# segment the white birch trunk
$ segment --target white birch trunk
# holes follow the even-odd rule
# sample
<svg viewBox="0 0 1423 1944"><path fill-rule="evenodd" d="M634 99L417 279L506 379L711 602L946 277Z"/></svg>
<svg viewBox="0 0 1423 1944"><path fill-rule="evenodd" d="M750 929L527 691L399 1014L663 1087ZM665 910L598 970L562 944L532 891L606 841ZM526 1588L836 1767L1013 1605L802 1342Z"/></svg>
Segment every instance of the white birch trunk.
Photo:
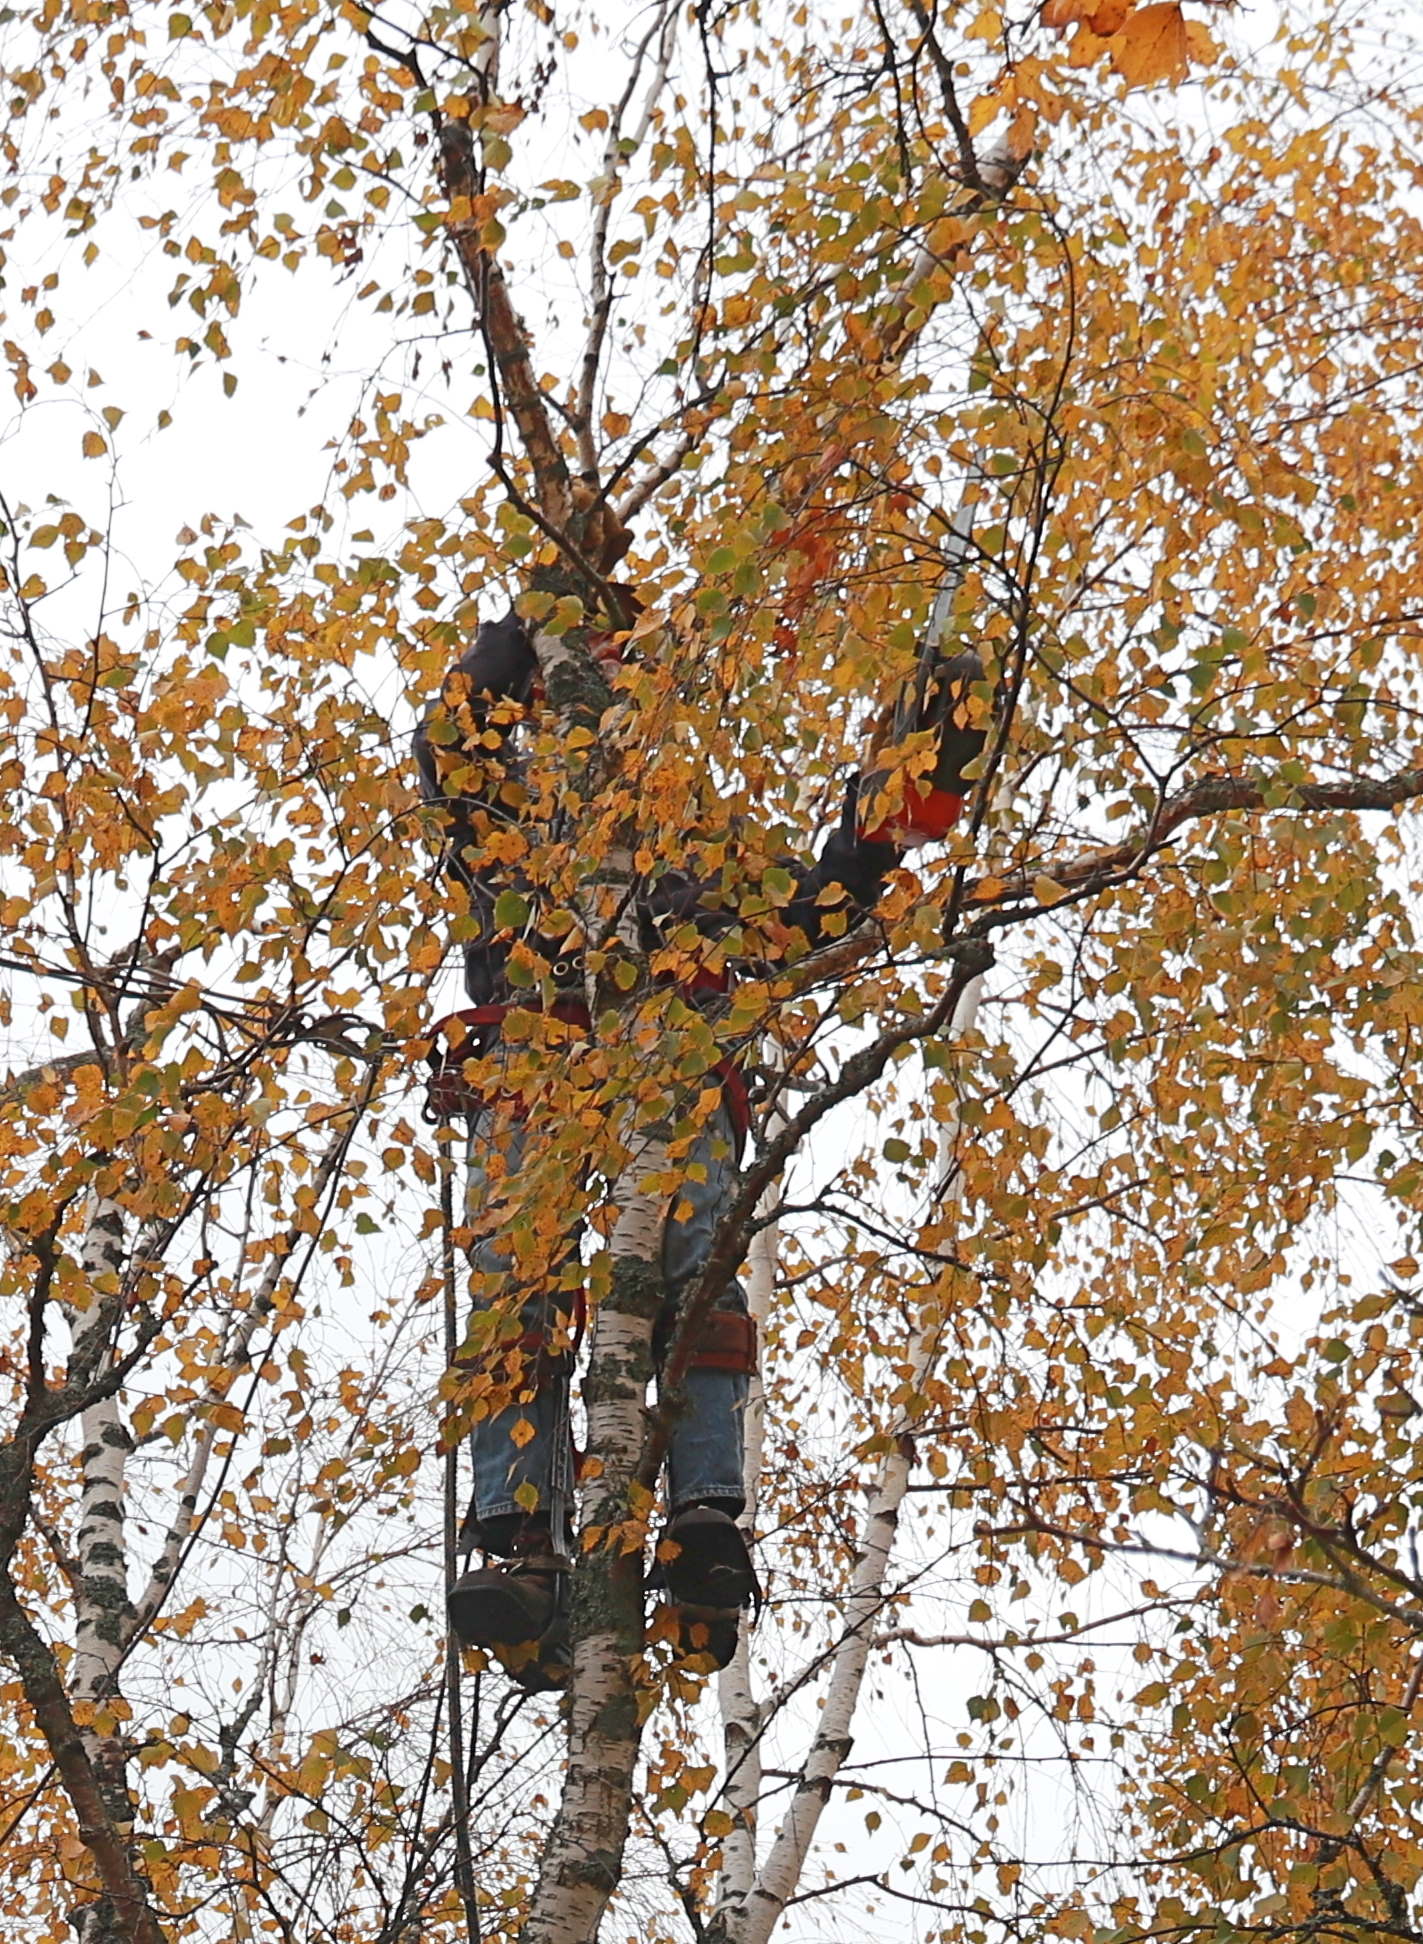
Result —
<svg viewBox="0 0 1423 1944"><path fill-rule="evenodd" d="M893 1448L881 1463L871 1498L863 1550L855 1571L845 1613L845 1629L831 1662L829 1683L819 1724L798 1783L758 1880L739 1907L727 1905L721 1933L733 1944L767 1944L790 1896L795 1895L824 1806L851 1746L851 1728L860 1697L876 1619L881 1610L899 1518L914 1456L910 1426L902 1426ZM936 1342L933 1331L921 1328L910 1343L911 1389L917 1388L931 1364ZM954 1016L953 1029L964 1034L974 1025L982 988L982 978L975 978L965 989ZM940 1139L941 1162L950 1162L959 1131L957 1116L943 1123ZM961 1177L955 1177L946 1191L951 1203L961 1199Z"/></svg>
<svg viewBox="0 0 1423 1944"><path fill-rule="evenodd" d="M573 1661L568 1700L568 1762L559 1810L550 1830L522 1939L524 1944L592 1944L609 1899L620 1879L640 1733L639 1711L631 1671L642 1642L642 1546L608 1548L603 1535L628 1521L630 1488L644 1441L653 1324L662 1297L661 1240L670 1197L661 1181L669 1167L665 1143L655 1135L643 1135L613 1192L618 1214L610 1242L612 1287L597 1311L585 1389L590 1480L584 1491L584 1527L593 1544L580 1553L572 1587Z"/></svg>
<svg viewBox="0 0 1423 1944"><path fill-rule="evenodd" d="M723 1754L726 1778L720 1804L736 1821L723 1842L717 1913L730 1925L744 1906L755 1881L758 1808L762 1785L760 1738L764 1714L751 1680L749 1630L743 1622L733 1659L719 1677L718 1697L723 1727ZM758 1344L762 1341L778 1269L779 1225L773 1223L758 1231L749 1249L745 1281L749 1309L756 1326ZM765 1428L765 1395L759 1367L751 1378L745 1417L744 1485L747 1521L755 1528Z"/></svg>
<svg viewBox="0 0 1423 1944"><path fill-rule="evenodd" d="M120 1841L127 1838L134 1822L126 1774L122 1733L103 1720L103 1703L117 1694L118 1676L132 1612L128 1598L125 1517L126 1468L133 1444L118 1395L93 1401L81 1414L80 1503L76 1551L75 1646L68 1686L81 1737L104 1809ZM112 1367L112 1350L102 1337L115 1326L114 1292L123 1272L124 1218L118 1203L96 1195L90 1203L79 1258L88 1287L88 1307L71 1313L73 1354L98 1379ZM106 1897L82 1905L71 1917L81 1944L105 1944L121 1935L114 1909Z"/></svg>
<svg viewBox="0 0 1423 1944"><path fill-rule="evenodd" d="M69 1683L75 1702L96 1701L108 1691L117 1672L129 1617L124 1520L126 1468L133 1444L117 1395L92 1403L81 1415L81 1497L77 1555L80 1571L76 1599L76 1644ZM80 1356L90 1350L92 1333L112 1326L113 1312L104 1292L94 1288L95 1282L115 1283L123 1270L123 1215L117 1203L96 1197L88 1216L80 1257L90 1288L90 1305L72 1319L74 1349ZM102 1376L111 1363L111 1353L106 1349L93 1361L94 1376Z"/></svg>

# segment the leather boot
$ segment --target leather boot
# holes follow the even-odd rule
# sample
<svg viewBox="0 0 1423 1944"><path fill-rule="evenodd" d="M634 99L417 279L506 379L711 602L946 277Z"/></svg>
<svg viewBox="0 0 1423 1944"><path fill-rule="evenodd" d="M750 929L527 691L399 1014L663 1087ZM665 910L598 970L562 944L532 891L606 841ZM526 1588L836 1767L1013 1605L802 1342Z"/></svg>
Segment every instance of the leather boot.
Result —
<svg viewBox="0 0 1423 1944"><path fill-rule="evenodd" d="M735 1652L739 1626L739 1610L761 1596L745 1535L727 1513L710 1506L692 1506L676 1514L669 1522L657 1550L660 1577L674 1609L681 1652L689 1659L706 1656L712 1668L725 1668Z"/></svg>
<svg viewBox="0 0 1423 1944"><path fill-rule="evenodd" d="M530 1692L550 1692L567 1684L570 1662L560 1580L570 1562L547 1550L466 1572L451 1590L448 1601L449 1620L462 1644L492 1650L510 1677Z"/></svg>
<svg viewBox="0 0 1423 1944"><path fill-rule="evenodd" d="M656 1551L663 1580L674 1604L736 1610L753 1602L760 1590L745 1536L728 1513L706 1505L695 1505L678 1512L668 1523Z"/></svg>

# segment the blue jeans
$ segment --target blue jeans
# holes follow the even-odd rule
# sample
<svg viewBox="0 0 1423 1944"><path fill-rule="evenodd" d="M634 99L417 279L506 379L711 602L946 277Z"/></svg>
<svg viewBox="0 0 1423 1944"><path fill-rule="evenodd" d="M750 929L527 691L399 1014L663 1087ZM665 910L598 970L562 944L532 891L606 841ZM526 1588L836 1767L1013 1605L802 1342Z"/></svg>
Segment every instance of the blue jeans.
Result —
<svg viewBox="0 0 1423 1944"><path fill-rule="evenodd" d="M530 1516L550 1522L556 1545L565 1543L573 1512L573 1451L569 1417L571 1355L537 1348L524 1355L519 1397L472 1429L474 1497L465 1535L488 1551L507 1552L517 1525ZM694 1502L714 1499L735 1516L744 1507L743 1432L749 1377L742 1373L694 1366L684 1373L681 1405L671 1425L667 1459L669 1503L674 1511ZM654 1355L671 1336L681 1298L708 1258L718 1221L734 1194L740 1140L724 1103L709 1121L687 1159L704 1167L706 1180L686 1179L677 1198L692 1210L686 1220L668 1219L664 1228L661 1265L666 1297L654 1337ZM476 1310L502 1309L517 1315L519 1333L535 1339L566 1332L571 1297L541 1291L521 1301L511 1283L509 1254L496 1237L486 1236L472 1250L472 1267L491 1282L476 1297ZM473 1220L487 1201L490 1143L501 1139L506 1174L516 1174L522 1156L523 1132L482 1112L470 1121L467 1207ZM739 1281L733 1281L719 1297L716 1308L745 1315L748 1301ZM578 1230L570 1232L570 1263L577 1261Z"/></svg>

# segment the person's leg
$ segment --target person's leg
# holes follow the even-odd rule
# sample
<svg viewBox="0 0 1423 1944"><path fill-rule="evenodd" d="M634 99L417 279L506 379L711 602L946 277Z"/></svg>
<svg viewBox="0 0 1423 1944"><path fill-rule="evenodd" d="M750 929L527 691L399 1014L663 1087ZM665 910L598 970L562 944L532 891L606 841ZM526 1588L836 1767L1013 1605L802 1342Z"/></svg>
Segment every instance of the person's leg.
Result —
<svg viewBox="0 0 1423 1944"><path fill-rule="evenodd" d="M680 1383L662 1392L661 1401L674 1411L668 1450L669 1522L658 1550L665 1584L683 1618L683 1632L689 1651L705 1651L722 1666L734 1651L737 1610L757 1593L747 1542L735 1522L744 1508L744 1418L750 1378L755 1362L755 1339L744 1290L737 1279L728 1286L696 1332ZM665 1226L662 1265L668 1298L655 1345L660 1371L675 1334L681 1303L709 1256L718 1222L735 1193L737 1139L724 1107L712 1120L688 1159L705 1169L705 1180L687 1179Z"/></svg>
<svg viewBox="0 0 1423 1944"><path fill-rule="evenodd" d="M568 1322L555 1293L542 1286L519 1301L513 1253L490 1231L471 1250L476 1296L462 1363L485 1379L491 1409L475 1423L471 1437L474 1495L461 1538L506 1562L465 1573L450 1594L450 1618L463 1643L496 1649L515 1678L535 1691L557 1687L566 1679L566 1651L562 1640L560 1576L567 1571L572 1494ZM522 1129L485 1111L470 1120L466 1212L472 1226L487 1220L489 1201L520 1165L524 1145Z"/></svg>
<svg viewBox="0 0 1423 1944"><path fill-rule="evenodd" d="M669 1500L673 1513L695 1504L713 1504L736 1518L744 1507L744 1417L751 1373L755 1364L755 1342L745 1292L739 1280L732 1281L699 1327L676 1395L664 1399L676 1409L668 1450ZM718 1222L735 1193L737 1137L725 1108L715 1114L688 1159L705 1171L705 1179L686 1178L665 1226L661 1266L668 1297L655 1346L659 1371L675 1330L682 1299L694 1284L710 1253Z"/></svg>
<svg viewBox="0 0 1423 1944"><path fill-rule="evenodd" d="M475 1275L474 1307L462 1362L485 1378L492 1408L475 1423L470 1438L475 1489L464 1536L487 1552L513 1557L523 1550L526 1527L543 1528L564 1545L571 1511L572 1459L569 1419L569 1322L554 1293L543 1286L518 1301L511 1250L495 1233L485 1231L469 1255ZM505 1180L517 1174L523 1155L524 1133L518 1124L499 1126L487 1111L472 1120L469 1132L466 1217L473 1227L487 1220L488 1205Z"/></svg>

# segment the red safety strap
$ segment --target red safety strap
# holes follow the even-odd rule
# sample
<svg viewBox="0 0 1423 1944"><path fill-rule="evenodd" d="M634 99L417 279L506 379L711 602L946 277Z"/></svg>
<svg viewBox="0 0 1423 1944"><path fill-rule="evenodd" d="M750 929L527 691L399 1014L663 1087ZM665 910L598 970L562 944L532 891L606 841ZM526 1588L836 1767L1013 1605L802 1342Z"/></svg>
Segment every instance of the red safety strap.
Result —
<svg viewBox="0 0 1423 1944"><path fill-rule="evenodd" d="M462 1071L466 1045L480 1026L501 1026L514 1005L510 1003L493 1003L465 1009L443 1018L431 1028L431 1046L426 1058L430 1071L426 1092L425 1118L436 1123L450 1120L459 1114L475 1114L501 1096L497 1091L490 1093L469 1084ZM588 1008L579 1000L557 999L550 1007L524 1006L523 1010L536 1011L586 1031L590 1026Z"/></svg>
<svg viewBox="0 0 1423 1944"><path fill-rule="evenodd" d="M591 1024L587 1005L580 1000L559 997L548 1007L522 1002L491 1003L464 1009L444 1017L429 1029L433 1043L452 1026L467 1029L483 1025L502 1025L510 1012L516 1009L540 1013L587 1030ZM471 1036L466 1029L451 1036L453 1043L447 1051L434 1044L427 1058L432 1067L438 1067L443 1058L458 1057L459 1042Z"/></svg>
<svg viewBox="0 0 1423 1944"><path fill-rule="evenodd" d="M872 830L862 830L861 837L865 842L890 843L906 849L920 843L941 840L960 818L966 799L961 795L931 786L907 788L902 806Z"/></svg>
<svg viewBox="0 0 1423 1944"><path fill-rule="evenodd" d="M727 1057L717 1063L713 1071L722 1084L723 1094L729 1117L739 1140L744 1142L750 1133L752 1121L749 1094L744 1076L734 1059Z"/></svg>
<svg viewBox="0 0 1423 1944"><path fill-rule="evenodd" d="M431 1048L426 1057L431 1076L427 1088L427 1111L437 1119L448 1119L452 1114L476 1111L496 1096L484 1094L467 1083L458 1069L462 1061L461 1042L473 1037L473 1029L485 1025L501 1026L514 1006L510 1003L492 1003L462 1010L443 1018L431 1028ZM729 1114L738 1137L744 1141L751 1129L750 1101L745 1079L734 1059L727 1057L716 1064L713 1071L722 1084ZM582 1001L559 999L547 1008L523 1006L522 1010L537 1011L588 1031L591 1017ZM726 975L705 972L686 982L685 989L726 989ZM441 1035L448 1035L449 1045L440 1045ZM461 1029L457 1035L447 1032L453 1026Z"/></svg>

